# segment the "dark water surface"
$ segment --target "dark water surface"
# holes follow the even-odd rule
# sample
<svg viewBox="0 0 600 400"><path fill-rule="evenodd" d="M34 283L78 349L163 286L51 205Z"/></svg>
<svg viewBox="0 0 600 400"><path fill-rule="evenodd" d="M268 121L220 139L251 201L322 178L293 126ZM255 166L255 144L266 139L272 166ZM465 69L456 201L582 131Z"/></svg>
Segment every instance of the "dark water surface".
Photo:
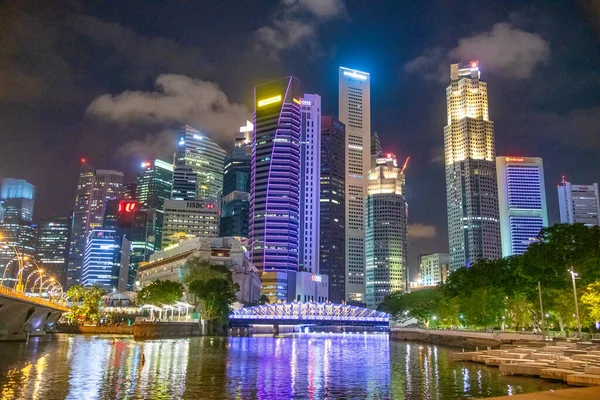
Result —
<svg viewBox="0 0 600 400"><path fill-rule="evenodd" d="M68 335L60 334L32 340L28 343L0 343L0 399L282 399L448 399L477 398L561 388L567 386L533 378L500 376L498 369L478 364L449 361L448 355L452 350L442 347L403 342L390 342L387 335L368 335L310 334L282 338L264 337L242 338L197 338L136 341L132 337Z"/></svg>

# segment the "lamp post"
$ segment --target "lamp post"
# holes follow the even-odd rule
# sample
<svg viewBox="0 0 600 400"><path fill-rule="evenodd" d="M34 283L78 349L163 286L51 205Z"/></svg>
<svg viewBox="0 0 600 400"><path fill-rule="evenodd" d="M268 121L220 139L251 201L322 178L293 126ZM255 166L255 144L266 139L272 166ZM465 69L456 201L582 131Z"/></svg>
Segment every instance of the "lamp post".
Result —
<svg viewBox="0 0 600 400"><path fill-rule="evenodd" d="M578 304L578 300L576 288L576 282L575 280L578 275L579 274L575 273L573 267L569 270L569 271L572 277L573 290L574 294L574 298L576 314L578 330L579 339L583 338L582 337L580 318L579 313Z"/></svg>
<svg viewBox="0 0 600 400"><path fill-rule="evenodd" d="M11 258L12 259L8 261L4 268L4 269L1 281L0 280L0 285L3 284L5 277L11 263L15 260L19 259L22 256L18 255L15 255L15 256Z"/></svg>
<svg viewBox="0 0 600 400"><path fill-rule="evenodd" d="M27 278L24 286L24 290L26 293L27 289L27 286L30 279L35 273L39 273L40 274L44 272L44 270L39 268L38 269L30 273Z"/></svg>

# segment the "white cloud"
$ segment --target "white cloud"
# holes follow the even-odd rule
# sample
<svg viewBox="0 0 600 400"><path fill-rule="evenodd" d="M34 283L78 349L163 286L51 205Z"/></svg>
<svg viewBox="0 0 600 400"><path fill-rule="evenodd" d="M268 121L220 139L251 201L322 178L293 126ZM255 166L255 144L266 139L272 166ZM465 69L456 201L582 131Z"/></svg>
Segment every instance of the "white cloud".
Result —
<svg viewBox="0 0 600 400"><path fill-rule="evenodd" d="M426 225L417 223L415 224L408 224L408 237L412 239L431 239L435 237L437 232L436 231L436 227L431 225Z"/></svg>
<svg viewBox="0 0 600 400"><path fill-rule="evenodd" d="M496 23L489 32L478 33L458 41L458 46L446 52L440 48L426 49L422 55L404 65L407 72L418 73L425 79L436 79L444 83L448 78L449 64L453 62L467 62L471 60L478 60L483 70L492 72L509 78L524 79L530 77L536 66L550 58L550 50L548 42L539 35L522 30L507 23Z"/></svg>
<svg viewBox="0 0 600 400"><path fill-rule="evenodd" d="M260 27L254 34L255 46L258 50L266 53L269 58L278 60L279 54L283 51L306 45L311 49L313 54L318 52L319 46L317 40L317 33L319 25L325 21L346 15L346 8L343 0L281 0L279 12L273 17L268 25Z"/></svg>
<svg viewBox="0 0 600 400"><path fill-rule="evenodd" d="M133 91L126 91L119 95L114 96L107 94L98 97L87 107L87 113L92 116L123 124L141 123L151 125L189 124L207 134L212 138L222 144L228 146L232 143L234 134L245 121L251 118L251 112L242 104L230 102L226 94L213 82L197 80L182 75L167 74L158 76L155 84L159 90L151 92Z"/></svg>
<svg viewBox="0 0 600 400"><path fill-rule="evenodd" d="M140 140L133 140L126 143L117 149L116 156L118 158L124 158L133 156L141 160L158 158L167 161L171 161L176 148L175 144L177 138L177 134L174 130L166 129L156 134L150 134Z"/></svg>

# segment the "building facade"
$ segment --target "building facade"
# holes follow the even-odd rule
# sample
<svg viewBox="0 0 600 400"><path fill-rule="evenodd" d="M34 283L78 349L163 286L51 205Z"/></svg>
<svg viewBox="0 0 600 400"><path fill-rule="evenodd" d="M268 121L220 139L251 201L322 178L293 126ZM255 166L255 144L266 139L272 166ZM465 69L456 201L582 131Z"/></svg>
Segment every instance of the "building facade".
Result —
<svg viewBox="0 0 600 400"><path fill-rule="evenodd" d="M480 259L496 259L501 257L501 243L500 236L495 151L494 126L489 117L486 83L480 80L480 74L477 62L473 62L467 65L452 64L450 73L451 81L446 90L447 104L447 124L444 128L444 138L450 265L452 270L465 266L469 267L474 262Z"/></svg>
<svg viewBox="0 0 600 400"><path fill-rule="evenodd" d="M173 183L173 165L158 159L157 159L150 162L145 162L141 164L141 170L138 175L137 180L137 199L142 209L147 210L151 213L153 211L156 215L155 229L152 233L155 250L159 250L162 242L162 229L164 218L164 201L170 199Z"/></svg>
<svg viewBox="0 0 600 400"><path fill-rule="evenodd" d="M196 201L174 200L166 200L164 203L164 219L163 226L162 247L166 247L179 241L172 236L181 236L182 234L187 237L204 237L211 238L218 237L219 233L219 203L216 201Z"/></svg>
<svg viewBox="0 0 600 400"><path fill-rule="evenodd" d="M346 284L345 248L346 244L345 233L345 125L332 116L323 116L321 120L321 165L320 188L320 260L319 273L328 276L329 292L329 298L332 302L340 304L346 299L345 282Z"/></svg>
<svg viewBox="0 0 600 400"><path fill-rule="evenodd" d="M536 240L541 229L548 226L548 219L544 181L543 162L541 158L531 157L497 156L496 163L500 227L501 235L502 253L503 257L522 254L526 251L530 244Z"/></svg>
<svg viewBox="0 0 600 400"><path fill-rule="evenodd" d="M223 186L223 169L226 152L210 138L192 127L185 125L180 130L178 134L178 143L175 161L174 177L172 199L179 200L206 200L215 201L221 198ZM197 192L193 198L190 191L194 185Z"/></svg>
<svg viewBox="0 0 600 400"><path fill-rule="evenodd" d="M321 97L317 94L305 94L301 100L301 119L300 180L300 218L299 249L299 270L319 275L320 201L321 137Z"/></svg>
<svg viewBox="0 0 600 400"><path fill-rule="evenodd" d="M84 254L86 248L87 238L92 230L102 228L107 200L116 199L120 197L123 180L123 173L118 171L101 169L95 170L84 160L82 161L75 200L72 222L67 278L67 287L80 283Z"/></svg>
<svg viewBox="0 0 600 400"><path fill-rule="evenodd" d="M104 289L110 292L127 290L127 284L129 269L130 244L123 236L118 234L115 230L109 229L93 229L88 236L84 256L81 278L81 284L86 287L96 286Z"/></svg>
<svg viewBox="0 0 600 400"><path fill-rule="evenodd" d="M69 244L71 224L71 217L46 217L41 219L38 225L38 232L36 254L35 258L39 266L49 275L55 278L63 287L66 285L68 257L69 253Z"/></svg>
<svg viewBox="0 0 600 400"><path fill-rule="evenodd" d="M299 208L300 176L301 94L299 81L293 77L288 77L255 87L255 102L253 144L251 164L250 211L250 236L249 240L252 263L262 272L273 272L285 277L287 284L277 289L277 299L290 301L294 299L295 275L298 269L299 225L300 212Z"/></svg>
<svg viewBox="0 0 600 400"><path fill-rule="evenodd" d="M346 188L345 192L346 200L345 205L346 253L345 257L346 265L346 301L365 302L365 211L364 202L367 195L367 175L371 162L370 152L371 148L370 99L370 73L339 67L339 120L345 125L346 141L345 149L346 167L345 182Z"/></svg>
<svg viewBox="0 0 600 400"><path fill-rule="evenodd" d="M5 178L1 180L0 191L0 270L4 275L4 270L8 264L8 270L5 276L9 277L16 274L18 270L17 263L11 261L15 255L15 248L23 255L34 258L36 254L37 231L33 221L33 216L35 197L35 186L23 179Z"/></svg>
<svg viewBox="0 0 600 400"><path fill-rule="evenodd" d="M375 168L371 169L368 174L368 195L366 201L366 222L365 226L366 234L366 302L368 307L374 308L383 301L384 297L392 293L406 290L407 274L407 204L404 196L405 178L403 171L398 167L396 157L388 152L385 157L377 159Z"/></svg>
<svg viewBox="0 0 600 400"><path fill-rule="evenodd" d="M444 253L435 253L433 254L421 255L419 264L420 270L420 286L425 287L429 287L436 286L441 283L445 283L448 277L449 269L449 255Z"/></svg>
<svg viewBox="0 0 600 400"><path fill-rule="evenodd" d="M561 223L566 223L570 224L577 223L582 223L588 226L596 226L600 225L600 206L599 187L598 183L586 185L576 185L567 181L563 178L561 184L557 186L559 199L560 217Z"/></svg>

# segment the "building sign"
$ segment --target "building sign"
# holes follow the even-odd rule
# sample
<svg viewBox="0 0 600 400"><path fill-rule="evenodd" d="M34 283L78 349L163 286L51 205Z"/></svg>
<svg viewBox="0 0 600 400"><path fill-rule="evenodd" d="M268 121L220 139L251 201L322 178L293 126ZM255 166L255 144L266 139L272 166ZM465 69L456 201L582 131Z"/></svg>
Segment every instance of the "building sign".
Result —
<svg viewBox="0 0 600 400"><path fill-rule="evenodd" d="M186 208L203 209L214 209L215 207L215 205L211 203L207 203L197 202L187 201L186 204Z"/></svg>
<svg viewBox="0 0 600 400"><path fill-rule="evenodd" d="M345 71L342 73L346 76L357 79L362 80L366 80L368 76L360 74L355 71Z"/></svg>
<svg viewBox="0 0 600 400"><path fill-rule="evenodd" d="M282 97L281 95L277 95L272 97L260 100L257 103L257 107L261 107L272 104L277 103L282 101Z"/></svg>
<svg viewBox="0 0 600 400"><path fill-rule="evenodd" d="M524 160L523 158L511 157L506 157L506 162L524 162Z"/></svg>
<svg viewBox="0 0 600 400"><path fill-rule="evenodd" d="M125 201L121 200L120 202L119 200L118 211L119 213L123 213L123 212L127 213L131 213L135 211L137 207L137 202L133 201Z"/></svg>
<svg viewBox="0 0 600 400"><path fill-rule="evenodd" d="M311 278L312 280L313 281L318 282L322 282L322 277L319 275L315 275L313 274Z"/></svg>

